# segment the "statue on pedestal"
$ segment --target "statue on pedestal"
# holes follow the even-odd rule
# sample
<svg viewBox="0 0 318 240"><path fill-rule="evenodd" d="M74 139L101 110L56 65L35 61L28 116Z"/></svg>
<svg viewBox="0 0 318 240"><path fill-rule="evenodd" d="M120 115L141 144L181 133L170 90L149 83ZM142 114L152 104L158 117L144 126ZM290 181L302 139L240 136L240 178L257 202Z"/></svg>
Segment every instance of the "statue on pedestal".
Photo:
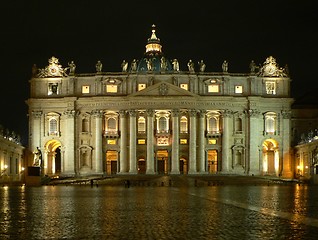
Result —
<svg viewBox="0 0 318 240"><path fill-rule="evenodd" d="M37 149L33 152L34 156L34 161L33 166L37 166L41 167L42 161L42 154L40 149L39 148L38 146Z"/></svg>

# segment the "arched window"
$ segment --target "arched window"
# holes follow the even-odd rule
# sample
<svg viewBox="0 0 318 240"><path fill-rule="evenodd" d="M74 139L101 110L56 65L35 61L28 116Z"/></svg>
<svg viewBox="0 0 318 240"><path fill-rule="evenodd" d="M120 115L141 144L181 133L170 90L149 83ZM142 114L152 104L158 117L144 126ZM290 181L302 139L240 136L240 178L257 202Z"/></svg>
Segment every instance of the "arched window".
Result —
<svg viewBox="0 0 318 240"><path fill-rule="evenodd" d="M83 118L85 119L82 119L82 132L89 132L89 120L87 118Z"/></svg>
<svg viewBox="0 0 318 240"><path fill-rule="evenodd" d="M167 124L168 122L166 118L167 117L160 117L159 120L159 132L166 132L168 129L168 124Z"/></svg>
<svg viewBox="0 0 318 240"><path fill-rule="evenodd" d="M180 132L183 133L187 133L188 131L188 120L186 116L182 116L180 120Z"/></svg>
<svg viewBox="0 0 318 240"><path fill-rule="evenodd" d="M218 133L219 131L219 121L218 117L214 116L210 117L208 119L208 132L211 133Z"/></svg>
<svg viewBox="0 0 318 240"><path fill-rule="evenodd" d="M110 117L110 118L107 119L107 132L116 132L117 130L117 122L115 118Z"/></svg>
<svg viewBox="0 0 318 240"><path fill-rule="evenodd" d="M138 132L140 133L144 133L146 130L146 121L144 117L142 116L141 115L138 119Z"/></svg>
<svg viewBox="0 0 318 240"><path fill-rule="evenodd" d="M52 135L56 135L58 130L57 120L55 118L51 118L49 121L49 134Z"/></svg>
<svg viewBox="0 0 318 240"><path fill-rule="evenodd" d="M266 134L275 134L277 130L277 117L276 113L273 112L269 112L265 114L265 130Z"/></svg>

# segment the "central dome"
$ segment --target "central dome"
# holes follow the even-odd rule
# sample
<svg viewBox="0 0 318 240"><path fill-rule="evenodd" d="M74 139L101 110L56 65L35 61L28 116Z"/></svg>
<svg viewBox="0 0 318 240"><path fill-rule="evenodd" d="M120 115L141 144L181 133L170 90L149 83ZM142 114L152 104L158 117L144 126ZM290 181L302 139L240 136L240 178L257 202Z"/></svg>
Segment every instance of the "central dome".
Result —
<svg viewBox="0 0 318 240"><path fill-rule="evenodd" d="M162 46L159 38L157 38L155 29L155 25L152 25L152 33L150 39L149 37L147 43L146 47L146 51L143 58L140 60L137 68L137 72L159 72L172 71L172 65L169 60L165 58L164 54L162 52Z"/></svg>

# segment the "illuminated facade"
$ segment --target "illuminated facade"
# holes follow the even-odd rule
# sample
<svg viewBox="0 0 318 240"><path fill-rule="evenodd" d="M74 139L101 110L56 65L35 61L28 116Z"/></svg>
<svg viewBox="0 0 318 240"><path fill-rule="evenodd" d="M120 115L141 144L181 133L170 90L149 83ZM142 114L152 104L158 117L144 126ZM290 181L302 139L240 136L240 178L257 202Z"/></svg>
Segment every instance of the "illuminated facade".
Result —
<svg viewBox="0 0 318 240"><path fill-rule="evenodd" d="M24 175L24 148L21 144L19 136L12 132L5 130L0 124L0 182L4 182L23 181Z"/></svg>
<svg viewBox="0 0 318 240"><path fill-rule="evenodd" d="M186 70L182 70L177 59L168 60L162 52L162 46L154 28L147 42L145 54L139 61L134 60L129 64L123 60L121 72L103 72L100 60L96 65L96 73L80 74L75 73L75 63L69 64L69 68L63 68L56 57L51 58L47 67L34 70L34 75L30 81L31 89L30 97L27 103L29 107L29 150L33 152L38 147L42 150L43 161L43 173L50 175L153 174L211 174L222 173L226 174L292 176L292 167L290 155L290 108L292 101L290 97L290 79L284 68L280 68L273 57L268 57L261 67L257 67L252 61L249 73L229 73L227 63L223 65L223 72L207 72L203 60L195 64L190 60Z"/></svg>

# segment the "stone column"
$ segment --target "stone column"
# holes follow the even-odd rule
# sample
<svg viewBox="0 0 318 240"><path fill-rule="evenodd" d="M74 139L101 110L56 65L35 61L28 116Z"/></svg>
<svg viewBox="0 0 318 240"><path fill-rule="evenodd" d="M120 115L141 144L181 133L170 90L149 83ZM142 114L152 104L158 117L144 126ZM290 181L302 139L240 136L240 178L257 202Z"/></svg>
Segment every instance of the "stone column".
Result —
<svg viewBox="0 0 318 240"><path fill-rule="evenodd" d="M103 172L103 165L102 146L102 123L103 111L101 110L96 110L93 112L93 116L95 120L95 150L94 154L95 158L94 166L95 170L95 173L100 174L104 173Z"/></svg>
<svg viewBox="0 0 318 240"><path fill-rule="evenodd" d="M65 153L62 164L63 164L64 168L64 172L61 174L66 175L75 175L75 119L76 111L74 110L68 110L63 113L65 117L65 137L64 141L65 145Z"/></svg>
<svg viewBox="0 0 318 240"><path fill-rule="evenodd" d="M189 165L189 169L188 173L191 174L196 174L197 172L196 150L196 130L197 132L196 125L196 110L189 110L190 120L190 125L189 148L189 162L188 167Z"/></svg>
<svg viewBox="0 0 318 240"><path fill-rule="evenodd" d="M126 126L127 126L126 112L123 110L122 110L118 113L120 113L120 168L119 173L126 173L127 171L127 130Z"/></svg>
<svg viewBox="0 0 318 240"><path fill-rule="evenodd" d="M199 140L198 153L198 159L200 163L199 170L200 174L207 173L206 163L205 144L205 111L200 111L199 114L199 137L198 142Z"/></svg>
<svg viewBox="0 0 318 240"><path fill-rule="evenodd" d="M180 174L180 169L179 165L180 162L179 153L179 112L178 110L172 110L172 143L171 162L171 174Z"/></svg>
<svg viewBox="0 0 318 240"><path fill-rule="evenodd" d="M290 125L291 119L291 111L289 110L287 111L282 111L283 122L281 131L283 136L282 140L282 144L283 158L279 161L282 161L282 173L283 177L288 178L292 178L293 176L291 158L291 151L290 153L291 146L291 142L290 138L291 134L291 129Z"/></svg>
<svg viewBox="0 0 318 240"><path fill-rule="evenodd" d="M223 121L222 148L222 170L220 170L224 173L229 172L229 169L231 165L231 161L230 142L230 138L231 130L230 119L232 115L232 111L228 110L225 110L223 113Z"/></svg>
<svg viewBox="0 0 318 240"><path fill-rule="evenodd" d="M248 128L249 134L249 141L248 146L249 144L248 159L249 159L248 166L248 171L250 175L259 175L260 173L260 160L261 156L259 146L259 133L261 132L260 127L264 125L260 123L260 116L261 116L260 112L256 109L251 109L248 111L249 117L249 130Z"/></svg>
<svg viewBox="0 0 318 240"><path fill-rule="evenodd" d="M30 124L30 125L32 137L30 143L30 149L33 153L35 151L37 147L41 148L41 128L43 128L42 121L42 112L40 111L32 111L32 116L31 114L32 120ZM28 163L32 165L34 163Z"/></svg>
<svg viewBox="0 0 318 240"><path fill-rule="evenodd" d="M147 152L146 173L149 174L153 174L155 173L154 168L154 126L154 112L152 109L148 109L147 112Z"/></svg>
<svg viewBox="0 0 318 240"><path fill-rule="evenodd" d="M135 110L131 110L129 111L130 119L129 126L130 130L129 149L129 173L133 174L137 174L136 152L136 112Z"/></svg>

